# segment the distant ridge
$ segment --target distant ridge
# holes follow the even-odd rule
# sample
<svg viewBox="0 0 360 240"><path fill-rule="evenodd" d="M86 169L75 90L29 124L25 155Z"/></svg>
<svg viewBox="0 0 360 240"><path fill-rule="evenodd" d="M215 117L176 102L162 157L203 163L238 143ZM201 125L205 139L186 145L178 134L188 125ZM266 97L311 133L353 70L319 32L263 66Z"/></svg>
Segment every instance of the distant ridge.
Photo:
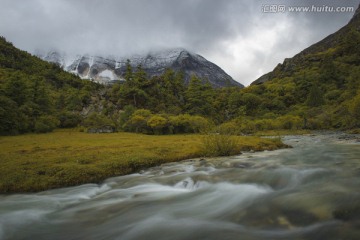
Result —
<svg viewBox="0 0 360 240"><path fill-rule="evenodd" d="M123 80L124 75L126 68L127 59L129 59L131 65L135 68L140 64L149 77L160 75L167 69L172 69L176 71L183 71L185 78L185 83L188 83L193 74L204 81L208 80L211 85L216 88L221 87L232 86L245 87L236 81L217 65L205 59L204 57L181 48L173 49L153 52L143 55L134 55L130 57L106 57L87 55L78 55L74 57L70 57L65 54L62 54L56 51L52 51L45 54L37 54L37 56L46 61L55 63L62 67L66 71L74 73L84 79L90 79L102 83L107 83L112 81Z"/></svg>

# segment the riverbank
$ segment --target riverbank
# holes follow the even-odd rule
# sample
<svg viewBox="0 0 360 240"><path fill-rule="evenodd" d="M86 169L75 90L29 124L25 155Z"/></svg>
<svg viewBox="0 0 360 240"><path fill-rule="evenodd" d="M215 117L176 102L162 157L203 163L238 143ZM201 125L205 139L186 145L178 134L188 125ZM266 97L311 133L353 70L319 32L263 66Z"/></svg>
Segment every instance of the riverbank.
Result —
<svg viewBox="0 0 360 240"><path fill-rule="evenodd" d="M351 135L339 132L322 132L305 135L291 135L282 137L283 142L294 147L277 151L247 152L236 156L187 160L165 164L147 169L139 173L109 178L99 184L86 184L74 187L56 189L35 194L0 194L0 239L95 239L167 239L173 235L179 240L198 239L237 239L242 238L251 240L286 239L298 240L309 239L324 239L328 240L349 239L360 239L359 223L360 219L359 191L360 187L360 171L359 164L360 148L359 135ZM169 144L176 145L175 139L186 138L189 142L198 134L188 136L169 136L165 138ZM101 135L81 136L87 139L96 136L98 144L115 135ZM123 137L138 139L141 135L128 135L118 134L117 138ZM160 141L156 136L143 136L153 141ZM76 134L73 140L79 139L81 135ZM4 144L4 139L0 137L0 144ZM86 140L88 146L90 140Z"/></svg>
<svg viewBox="0 0 360 240"><path fill-rule="evenodd" d="M166 163L199 157L203 157L202 135L173 135L159 136L128 133L100 134L92 134L70 131L58 131L53 133L41 134L29 134L25 135L0 137L0 193L33 192L88 183L98 183L110 177L133 173L142 169ZM249 136L236 137L238 152L254 150L254 151L273 150L285 147L279 138L272 139Z"/></svg>

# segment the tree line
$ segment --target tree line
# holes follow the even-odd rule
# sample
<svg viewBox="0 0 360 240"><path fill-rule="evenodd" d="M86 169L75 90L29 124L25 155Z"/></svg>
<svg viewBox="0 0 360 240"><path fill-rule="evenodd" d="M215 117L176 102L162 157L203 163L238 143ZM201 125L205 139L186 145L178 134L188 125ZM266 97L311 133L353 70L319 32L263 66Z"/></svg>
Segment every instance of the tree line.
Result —
<svg viewBox="0 0 360 240"><path fill-rule="evenodd" d="M349 41L342 42L339 46L306 56L303 63L289 74L276 75L272 80L260 85L250 86L242 89L238 87L213 88L206 79L200 79L193 74L188 85L184 81L184 74L168 69L161 75L152 77L147 76L141 65L133 69L129 60L126 66L125 81L108 86L100 85L65 72L57 65L48 63L17 49L3 38L0 38L0 134L14 134L30 132L46 132L58 128L80 127L82 129L93 127L110 126L119 131L127 131L151 134L167 134L200 132L217 126L217 131L239 134L247 134L263 130L294 129L347 129L360 127L360 66L360 53L354 42L360 42L359 32L353 32ZM308 60L317 58L316 62Z"/></svg>

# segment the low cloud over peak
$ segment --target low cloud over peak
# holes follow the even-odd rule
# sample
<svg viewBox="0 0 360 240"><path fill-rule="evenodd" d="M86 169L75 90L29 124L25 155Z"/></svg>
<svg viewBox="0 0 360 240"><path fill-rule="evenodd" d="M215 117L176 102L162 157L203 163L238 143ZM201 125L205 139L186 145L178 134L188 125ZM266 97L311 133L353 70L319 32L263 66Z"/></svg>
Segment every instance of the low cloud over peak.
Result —
<svg viewBox="0 0 360 240"><path fill-rule="evenodd" d="M271 70L286 57L290 57L311 44L316 42L338 29L349 21L354 12L291 12L287 9L283 12L272 13L264 11L264 7L283 5L287 7L296 5L311 6L315 5L314 1L272 0L259 0L255 1L239 0L228 0L224 1L212 0L109 0L105 1L87 0L57 0L53 1L43 0L1 0L0 19L0 34L20 48L33 53L38 49L45 50L57 49L69 53L83 53L105 55L127 55L165 48L182 47L200 54L221 67L235 79L242 83L247 85L261 75ZM352 6L355 10L359 4L358 0L341 1L335 0L318 0L315 6Z"/></svg>

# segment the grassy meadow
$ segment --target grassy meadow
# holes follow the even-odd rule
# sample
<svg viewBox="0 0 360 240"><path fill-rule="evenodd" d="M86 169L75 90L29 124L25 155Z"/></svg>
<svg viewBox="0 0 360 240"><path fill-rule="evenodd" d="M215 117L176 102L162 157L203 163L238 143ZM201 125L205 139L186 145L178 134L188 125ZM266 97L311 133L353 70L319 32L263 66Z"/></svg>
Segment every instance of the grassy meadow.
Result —
<svg viewBox="0 0 360 240"><path fill-rule="evenodd" d="M43 134L31 134L15 136L0 136L0 193L33 192L88 183L98 183L109 177L133 173L145 168L164 163L205 156L207 151L204 141L205 135L167 135L159 136L128 133L100 134L88 134L69 130ZM284 147L279 138L273 139L254 137L242 137L232 136L232 143L235 143L235 150L231 154L238 154L242 151L251 150L271 150Z"/></svg>

